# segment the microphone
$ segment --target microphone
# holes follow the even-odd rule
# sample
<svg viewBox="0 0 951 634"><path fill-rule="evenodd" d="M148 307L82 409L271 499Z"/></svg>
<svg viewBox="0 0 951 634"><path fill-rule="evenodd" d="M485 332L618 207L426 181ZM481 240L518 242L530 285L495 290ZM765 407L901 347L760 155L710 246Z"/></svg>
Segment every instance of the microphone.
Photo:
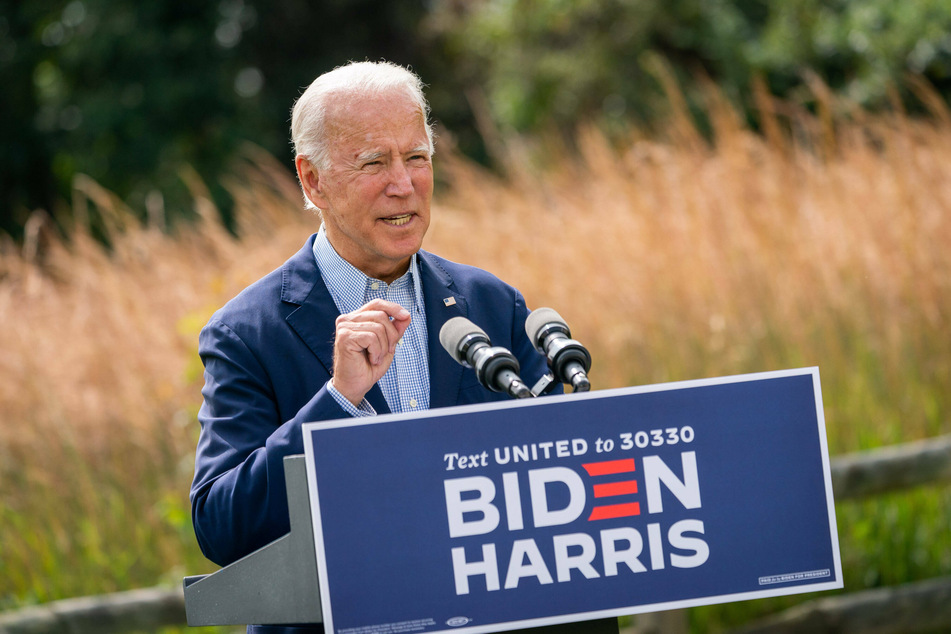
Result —
<svg viewBox="0 0 951 634"><path fill-rule="evenodd" d="M539 308L531 313L527 319L525 326L528 337L539 352L546 356L549 367L556 381L563 383L570 383L574 392L585 392L590 390L590 384L587 373L591 365L591 356L584 346L571 338L570 330L567 324L556 311L550 308Z"/></svg>
<svg viewBox="0 0 951 634"><path fill-rule="evenodd" d="M535 396L518 375L520 368L517 358L509 351L502 347L493 347L486 333L465 317L454 317L446 322L441 329L439 335L440 343L455 360L466 367L473 368L481 384L490 390L507 394L514 398L529 398Z"/></svg>

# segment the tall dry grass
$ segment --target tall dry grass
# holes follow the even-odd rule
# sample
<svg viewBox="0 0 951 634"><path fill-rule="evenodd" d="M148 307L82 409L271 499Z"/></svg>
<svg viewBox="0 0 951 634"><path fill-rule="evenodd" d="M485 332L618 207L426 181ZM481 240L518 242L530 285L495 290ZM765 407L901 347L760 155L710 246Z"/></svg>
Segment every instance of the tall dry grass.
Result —
<svg viewBox="0 0 951 634"><path fill-rule="evenodd" d="M947 431L948 389L951 385L951 345L946 334L951 308L951 176L951 122L943 109L931 120L913 120L899 113L872 117L855 109L833 122L762 99L766 135L753 133L711 92L712 143L705 142L682 112L662 137L634 134L629 142L613 146L592 129L582 130L572 154L561 150L543 173L518 173L514 183L492 180L468 165L450 165L452 188L443 199L429 245L462 260L487 266L522 288L533 305L553 305L573 327L575 336L595 348L593 380L605 387L812 365L819 365L824 385L831 388L827 402L833 450L842 451Z"/></svg>
<svg viewBox="0 0 951 634"><path fill-rule="evenodd" d="M940 104L926 120L897 113L872 116L830 100L817 117L760 96L763 133L754 133L711 91L708 111L714 140L703 139L683 110L674 109L668 127L656 132L632 132L627 142L610 142L591 128L582 128L573 147L551 148L539 168L517 152L505 179L494 177L443 148L436 167L446 185L438 193L426 249L493 271L522 289L532 307L553 306L595 357L591 380L599 388L817 365L821 375L833 453L948 432L951 391L951 118ZM0 250L0 425L0 607L152 584L209 569L193 544L187 498L195 447L202 372L196 356L197 332L212 311L253 280L284 262L318 226L314 215L301 209L299 192L289 170L251 149L227 184L236 199L238 239L223 229L200 182L186 173L201 221L167 232L137 223L115 198L86 179L77 180L74 204L80 222L67 241L59 239L36 218L23 248L5 242ZM947 546L947 491L910 505L845 508L846 558L854 586L898 581L951 570L949 556L932 557L937 540ZM90 238L81 221L93 206L106 221L110 249ZM903 529L910 535L902 547L880 545Z"/></svg>

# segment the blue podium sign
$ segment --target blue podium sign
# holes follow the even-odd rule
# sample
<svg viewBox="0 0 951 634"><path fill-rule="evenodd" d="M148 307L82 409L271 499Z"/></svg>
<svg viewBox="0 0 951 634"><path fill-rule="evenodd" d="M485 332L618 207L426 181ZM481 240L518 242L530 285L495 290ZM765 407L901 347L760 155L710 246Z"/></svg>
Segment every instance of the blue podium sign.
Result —
<svg viewBox="0 0 951 634"><path fill-rule="evenodd" d="M441 409L418 413L306 424L304 435L325 630L342 634L394 634L404 632L492 632L843 587L818 372L817 368L794 370Z"/></svg>

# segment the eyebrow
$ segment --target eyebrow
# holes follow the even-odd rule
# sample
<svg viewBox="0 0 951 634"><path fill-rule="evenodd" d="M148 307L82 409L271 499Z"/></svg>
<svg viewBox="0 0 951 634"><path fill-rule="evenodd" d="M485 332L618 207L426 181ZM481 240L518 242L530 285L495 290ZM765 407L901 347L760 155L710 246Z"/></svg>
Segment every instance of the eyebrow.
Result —
<svg viewBox="0 0 951 634"><path fill-rule="evenodd" d="M361 154L356 157L358 162L362 163L371 162L383 158L390 153L386 151L375 151ZM431 156L432 153L429 145L421 145L409 150L407 154L425 153L427 156Z"/></svg>
<svg viewBox="0 0 951 634"><path fill-rule="evenodd" d="M382 158L388 153L381 151L376 151L374 152L368 152L357 156L357 160L362 163L377 160Z"/></svg>

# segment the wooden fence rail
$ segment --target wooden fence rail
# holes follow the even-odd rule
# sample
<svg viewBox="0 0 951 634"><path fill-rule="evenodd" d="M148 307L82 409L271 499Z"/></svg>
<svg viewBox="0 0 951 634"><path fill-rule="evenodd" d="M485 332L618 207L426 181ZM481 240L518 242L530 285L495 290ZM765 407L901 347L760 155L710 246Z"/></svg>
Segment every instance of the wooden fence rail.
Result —
<svg viewBox="0 0 951 634"><path fill-rule="evenodd" d="M878 634L925 632L951 630L951 576L894 587L855 592L808 602L742 629L743 634L784 634L788 632L874 632ZM162 627L185 625L183 590L152 588L99 596L62 600L0 614L0 634L121 634L156 630ZM922 441L840 456L831 460L831 471L836 501L868 497L924 485L951 481L951 434Z"/></svg>
<svg viewBox="0 0 951 634"><path fill-rule="evenodd" d="M186 622L183 590L179 589L150 588L104 595L61 600L0 614L0 634L125 634L133 632L150 632L166 626L184 626Z"/></svg>
<svg viewBox="0 0 951 634"><path fill-rule="evenodd" d="M836 501L873 496L923 485L951 481L951 434L925 440L840 456L831 460L832 483Z"/></svg>
<svg viewBox="0 0 951 634"><path fill-rule="evenodd" d="M947 632L951 627L951 577L941 577L924 581L851 593L810 601L740 629L734 634L798 634L803 632L830 633L899 634L933 632Z"/></svg>

